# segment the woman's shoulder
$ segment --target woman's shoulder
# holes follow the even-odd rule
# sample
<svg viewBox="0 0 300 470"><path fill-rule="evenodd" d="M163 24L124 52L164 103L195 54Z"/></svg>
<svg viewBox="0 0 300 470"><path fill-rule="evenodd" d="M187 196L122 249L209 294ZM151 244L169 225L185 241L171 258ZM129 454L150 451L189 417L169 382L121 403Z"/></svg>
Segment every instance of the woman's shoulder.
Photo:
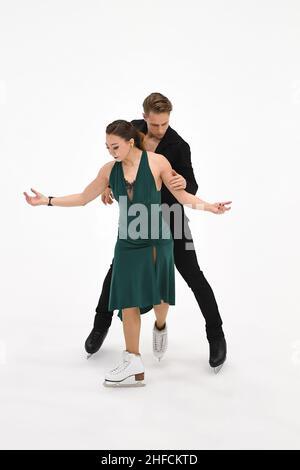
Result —
<svg viewBox="0 0 300 470"><path fill-rule="evenodd" d="M116 161L111 161L107 162L104 166L108 169L113 169L111 168L115 165Z"/></svg>
<svg viewBox="0 0 300 470"><path fill-rule="evenodd" d="M108 162L102 167L106 173L110 174L110 173L116 162L117 161L110 161Z"/></svg>
<svg viewBox="0 0 300 470"><path fill-rule="evenodd" d="M151 151L147 151L147 152L149 159L154 161L155 162L160 163L166 160L166 157L164 155L156 153Z"/></svg>
<svg viewBox="0 0 300 470"><path fill-rule="evenodd" d="M101 176L109 178L109 177L114 166L116 162L114 161L110 161L102 165L102 166L99 171L98 176Z"/></svg>
<svg viewBox="0 0 300 470"><path fill-rule="evenodd" d="M153 152L147 151L148 157L150 161L153 165L157 166L160 168L164 167L168 161L166 157L164 155Z"/></svg>

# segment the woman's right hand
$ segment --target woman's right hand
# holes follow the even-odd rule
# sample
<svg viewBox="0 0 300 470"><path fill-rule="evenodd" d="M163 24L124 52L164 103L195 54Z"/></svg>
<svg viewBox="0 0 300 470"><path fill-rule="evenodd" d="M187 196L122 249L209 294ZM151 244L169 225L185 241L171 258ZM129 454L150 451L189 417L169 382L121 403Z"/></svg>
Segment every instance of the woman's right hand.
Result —
<svg viewBox="0 0 300 470"><path fill-rule="evenodd" d="M27 203L33 206L46 205L48 205L48 197L45 196L32 188L31 187L31 191L36 195L35 197L31 196L29 196L26 192L22 192L25 196Z"/></svg>
<svg viewBox="0 0 300 470"><path fill-rule="evenodd" d="M110 187L107 187L103 193L101 194L101 198L102 202L106 205L107 204L112 204L113 202L113 195L112 191Z"/></svg>

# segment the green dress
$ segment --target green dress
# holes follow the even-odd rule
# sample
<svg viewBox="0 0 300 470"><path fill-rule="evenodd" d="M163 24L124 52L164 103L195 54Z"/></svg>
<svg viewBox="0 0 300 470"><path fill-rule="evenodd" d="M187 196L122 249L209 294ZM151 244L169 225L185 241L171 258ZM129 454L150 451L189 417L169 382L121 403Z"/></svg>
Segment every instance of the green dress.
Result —
<svg viewBox="0 0 300 470"><path fill-rule="evenodd" d="M119 218L118 235L114 251L114 257L109 299L109 311L119 309L118 316L122 321L122 308L139 307L141 313L147 312L162 301L175 306L175 276L174 269L173 240L171 232L168 225L162 216L161 205L161 192L157 190L154 177L150 169L147 152L143 150L133 188L133 196L129 198L128 185L124 176L122 162L115 162L110 175L109 182L115 199L119 204Z"/></svg>

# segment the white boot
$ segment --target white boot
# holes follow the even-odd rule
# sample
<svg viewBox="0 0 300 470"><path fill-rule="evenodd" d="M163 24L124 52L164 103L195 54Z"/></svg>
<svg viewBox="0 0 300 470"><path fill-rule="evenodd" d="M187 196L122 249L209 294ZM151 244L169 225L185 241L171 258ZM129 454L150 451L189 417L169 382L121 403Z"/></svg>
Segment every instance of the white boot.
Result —
<svg viewBox="0 0 300 470"><path fill-rule="evenodd" d="M166 322L165 325L164 329L160 330L156 327L156 322L154 323L153 332L153 352L154 356L158 358L159 362L161 360L165 353L167 349L168 343L168 333L167 326Z"/></svg>
<svg viewBox="0 0 300 470"><path fill-rule="evenodd" d="M140 355L123 351L122 358L122 362L115 368L108 372L105 376L104 386L112 387L123 386L127 387L132 386L141 386L145 385L144 378L144 366Z"/></svg>

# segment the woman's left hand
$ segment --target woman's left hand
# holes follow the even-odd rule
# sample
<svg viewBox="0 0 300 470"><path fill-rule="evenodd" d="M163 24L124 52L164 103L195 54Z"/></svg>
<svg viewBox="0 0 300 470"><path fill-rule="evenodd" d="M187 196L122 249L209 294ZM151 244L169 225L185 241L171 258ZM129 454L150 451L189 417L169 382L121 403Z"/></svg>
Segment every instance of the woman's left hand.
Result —
<svg viewBox="0 0 300 470"><path fill-rule="evenodd" d="M226 211L227 211L231 209L231 207L225 207L230 204L231 204L232 201L228 201L226 202L222 202L211 204L210 203L209 211L216 214L222 214Z"/></svg>

